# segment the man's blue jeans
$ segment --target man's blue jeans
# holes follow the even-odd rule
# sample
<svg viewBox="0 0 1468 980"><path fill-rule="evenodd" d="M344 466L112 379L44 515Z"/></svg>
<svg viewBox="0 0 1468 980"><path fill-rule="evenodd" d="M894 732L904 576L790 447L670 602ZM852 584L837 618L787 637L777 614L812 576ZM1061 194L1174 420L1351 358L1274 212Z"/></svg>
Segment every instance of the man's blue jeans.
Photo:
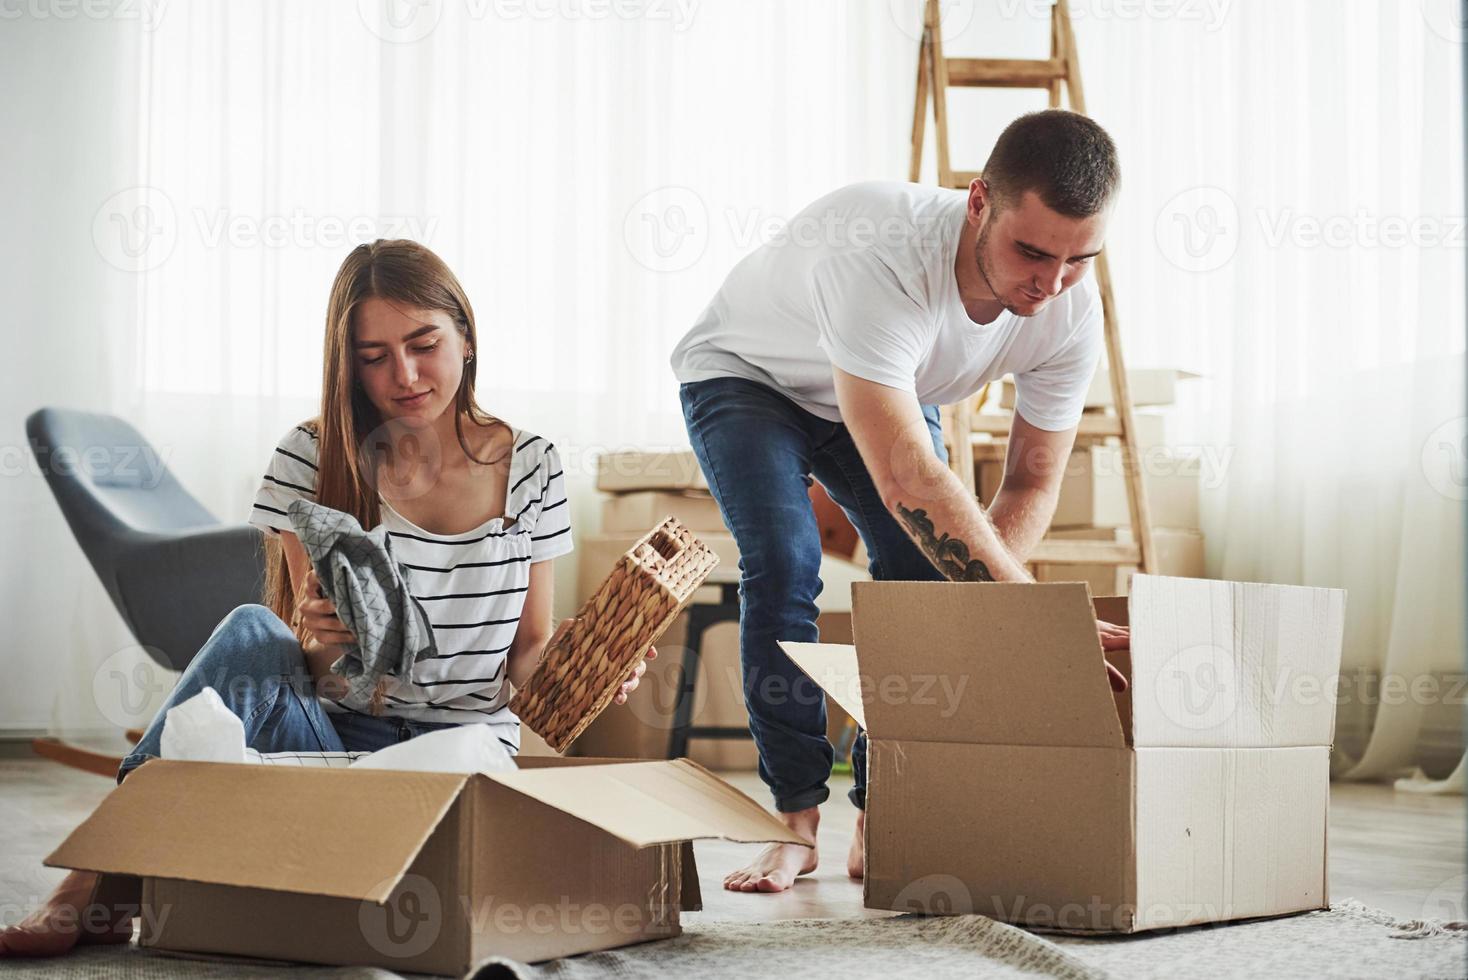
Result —
<svg viewBox="0 0 1468 980"><path fill-rule="evenodd" d="M435 729L452 727L453 723L416 722L392 717L375 717L354 712L328 713L317 699L299 641L283 621L264 605L252 604L239 606L222 620L189 665L133 751L123 759L117 778L119 782L133 769L159 754L166 711L212 686L227 706L243 720L247 746L263 753L297 751L373 751Z"/></svg>
<svg viewBox="0 0 1468 980"><path fill-rule="evenodd" d="M740 553L740 645L745 700L760 758L760 775L772 791L778 811L791 812L815 806L829 798L828 780L834 755L826 736L825 696L777 645L778 641L814 642L818 639L816 598L820 592L821 537L807 491L814 476L849 517L867 548L872 576L879 580L942 580L942 576L885 507L847 428L809 413L771 387L732 377L681 384L680 398L691 443ZM865 808L865 735L853 747L854 787L850 795L855 806ZM937 407L924 407L936 455L946 461Z"/></svg>

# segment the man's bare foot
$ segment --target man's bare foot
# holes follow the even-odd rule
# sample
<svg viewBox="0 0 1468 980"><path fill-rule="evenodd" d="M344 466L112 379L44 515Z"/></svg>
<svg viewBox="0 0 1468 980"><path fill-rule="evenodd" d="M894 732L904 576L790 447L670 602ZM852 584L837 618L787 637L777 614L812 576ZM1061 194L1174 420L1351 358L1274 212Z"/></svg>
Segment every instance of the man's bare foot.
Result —
<svg viewBox="0 0 1468 980"><path fill-rule="evenodd" d="M132 917L126 914L119 916L93 902L99 876L92 872L72 871L61 881L43 906L15 925L0 930L0 958L17 956L44 957L65 954L75 945L90 943L125 943L131 940L133 930Z"/></svg>
<svg viewBox="0 0 1468 980"><path fill-rule="evenodd" d="M859 810L854 834L847 861L847 869L849 877L860 880L864 877L864 834L865 810Z"/></svg>
<svg viewBox="0 0 1468 980"><path fill-rule="evenodd" d="M812 842L810 847L791 844L770 844L747 866L731 873L723 880L726 890L748 892L779 892L791 888L797 876L813 872L817 868L816 833L819 821L819 810L815 806L804 810L779 814L784 823L799 836Z"/></svg>

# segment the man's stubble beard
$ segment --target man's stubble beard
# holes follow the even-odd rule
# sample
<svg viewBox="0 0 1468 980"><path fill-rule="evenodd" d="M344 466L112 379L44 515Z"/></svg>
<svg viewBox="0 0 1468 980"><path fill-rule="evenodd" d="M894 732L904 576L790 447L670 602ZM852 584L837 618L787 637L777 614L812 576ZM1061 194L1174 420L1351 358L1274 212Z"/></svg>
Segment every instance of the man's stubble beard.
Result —
<svg viewBox="0 0 1468 980"><path fill-rule="evenodd" d="M975 262L977 270L991 293L1007 312L1013 315L1022 317L1034 315L1038 310L1031 313L1023 313L1016 309L1011 304L996 288L990 273L990 268L986 262L988 241L990 232L990 224L986 222L975 243Z"/></svg>

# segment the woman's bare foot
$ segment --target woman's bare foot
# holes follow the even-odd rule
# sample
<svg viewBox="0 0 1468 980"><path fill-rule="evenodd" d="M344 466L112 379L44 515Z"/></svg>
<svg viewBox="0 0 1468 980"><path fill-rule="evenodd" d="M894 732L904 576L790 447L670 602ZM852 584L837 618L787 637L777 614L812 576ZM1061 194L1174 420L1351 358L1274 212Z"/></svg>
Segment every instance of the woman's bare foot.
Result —
<svg viewBox="0 0 1468 980"><path fill-rule="evenodd" d="M92 872L72 871L61 881L43 906L15 925L0 930L0 958L17 956L42 957L64 954L77 944L94 943L125 943L131 940L133 929L132 917L127 914L118 915L111 909L95 904L94 897L99 876Z"/></svg>
<svg viewBox="0 0 1468 980"><path fill-rule="evenodd" d="M859 810L854 834L847 861L847 869L849 877L860 880L864 877L864 834L865 810Z"/></svg>
<svg viewBox="0 0 1468 980"><path fill-rule="evenodd" d="M799 836L812 842L810 847L791 844L770 844L747 866L731 873L723 880L726 890L748 892L780 892L790 888L798 876L812 872L817 868L816 833L819 821L819 809L814 807L799 811L779 814L786 825Z"/></svg>

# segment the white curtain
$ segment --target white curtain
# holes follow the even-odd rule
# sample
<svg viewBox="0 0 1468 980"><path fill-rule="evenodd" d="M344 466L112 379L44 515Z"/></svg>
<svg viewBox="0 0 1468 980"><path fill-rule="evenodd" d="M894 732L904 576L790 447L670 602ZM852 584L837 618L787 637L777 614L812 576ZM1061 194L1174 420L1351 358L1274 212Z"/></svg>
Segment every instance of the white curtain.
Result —
<svg viewBox="0 0 1468 980"><path fill-rule="evenodd" d="M1131 366L1181 367L1205 376L1181 385L1181 402L1168 414L1168 442L1203 456L1203 521L1210 574L1220 578L1339 587L1349 591L1335 768L1345 778L1378 779L1414 773L1403 789L1463 791L1463 768L1439 762L1441 783L1415 772L1429 730L1449 744L1439 761L1461 753L1463 650L1463 500L1468 497L1468 431L1464 417L1464 250L1462 53L1466 35L1457 1L1169 0L1071 0L1088 111L1112 132L1122 157L1123 195L1107 236L1124 349ZM943 6L948 55L1043 57L1049 5L1041 0L951 1ZM995 94L962 91L951 100L956 166L977 169L998 125L1039 102L1027 93Z"/></svg>
<svg viewBox="0 0 1468 980"><path fill-rule="evenodd" d="M567 458L581 526L592 524L591 459L602 448L684 442L667 354L731 265L813 197L850 180L905 177L920 0L621 0L434 0L317 4L172 0L136 22L24 20L0 40L7 67L53 95L3 110L40 142L1 150L27 181L2 193L36 228L7 239L8 266L45 384L20 379L3 394L13 421L43 402L124 414L155 441L184 483L225 520L245 517L261 464L285 427L315 411L326 289L352 244L379 236L417 237L439 252L464 281L479 318L481 400L493 411L554 438ZM1460 33L1435 5L1092 1L1073 5L1089 109L1118 139L1126 182L1109 241L1128 362L1201 371L1174 416L1171 438L1214 450L1204 502L1211 572L1227 577L1348 587L1348 669L1410 676L1458 669L1463 417ZM147 672L32 472L0 488L14 500L16 554L36 555L44 573L10 567L3 597L27 683L0 691L0 722L14 729L82 729L145 720L152 707L119 710L115 690L141 686L155 704L169 680ZM1048 5L1027 0L949 0L944 19L950 55L1040 56L1048 41ZM1033 92L958 92L950 99L955 165L977 169L1002 124L1044 100ZM1383 706L1356 774L1390 775L1412 764L1423 705Z"/></svg>
<svg viewBox="0 0 1468 980"><path fill-rule="evenodd" d="M370 0L324 3L177 0L133 6L145 17L20 17L0 28L4 70L43 96L6 106L10 128L38 140L31 148L4 147L27 184L2 191L22 219L33 215L42 250L13 230L10 293L29 298L22 338L42 383L21 377L3 394L19 459L21 417L43 403L122 414L156 444L181 481L223 520L243 521L274 441L317 407L325 307L333 273L353 244L378 237L415 237L440 253L464 283L478 316L480 401L491 411L555 440L568 467L577 524L591 526L594 454L608 447L686 445L668 354L731 266L806 202L840 184L905 172L917 11L876 4L726 0ZM3 598L22 684L0 688L0 724L14 731L98 732L147 721L173 680L138 651L78 552L37 472L0 485L16 502L12 554L37 555L51 570L17 564ZM567 614L574 562L559 562L558 614Z"/></svg>
<svg viewBox="0 0 1468 980"><path fill-rule="evenodd" d="M1463 501L1468 492L1464 412L1463 30L1451 2L1330 4L1291 2L1160 5L1158 18L1105 16L1119 5L1081 3L1077 29L1090 102L1122 146L1127 196L1111 240L1128 353L1136 363L1177 363L1206 373L1183 420L1225 465L1205 474L1204 507L1210 571L1219 577L1341 587L1349 590L1336 768L1349 778L1390 778L1414 766L1424 725L1461 722L1463 699Z"/></svg>

